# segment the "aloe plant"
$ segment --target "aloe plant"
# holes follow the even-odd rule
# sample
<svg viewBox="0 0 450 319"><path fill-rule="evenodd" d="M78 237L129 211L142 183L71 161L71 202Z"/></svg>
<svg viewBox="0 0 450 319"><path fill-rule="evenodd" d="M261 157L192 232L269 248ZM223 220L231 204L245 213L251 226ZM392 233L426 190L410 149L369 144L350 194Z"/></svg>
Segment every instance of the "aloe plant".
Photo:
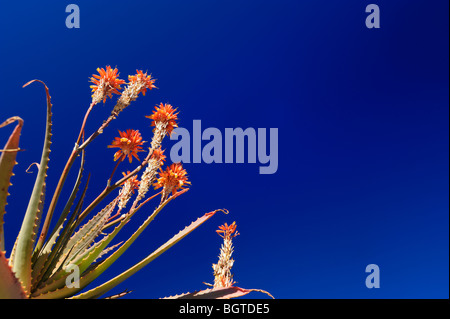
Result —
<svg viewBox="0 0 450 319"><path fill-rule="evenodd" d="M20 151L19 142L24 121L18 117L13 117L0 124L0 128L17 123L1 153L0 162L0 298L17 298L40 299L67 298L79 299L100 297L154 260L219 211L229 213L223 209L215 210L200 217L138 263L105 283L89 290L85 288L114 263L133 243L164 208L170 202L188 191L189 183L186 172L179 162L163 168L166 158L161 147L162 140L177 127L178 113L170 104L158 104L149 118L154 129L150 145L145 151L143 138L138 130L119 131L119 136L107 147L118 148L113 158L116 163L103 191L90 203L85 202L90 176L84 175L85 154L88 147L109 125L125 109L142 94L155 88L152 76L138 70L136 74L128 77L128 82L119 78L118 70L107 66L92 77L92 100L87 110L73 149L68 159L47 208L45 204L47 170L50 157L52 130L52 106L49 90L43 81L37 80L29 81L24 87L36 82L44 86L47 106L44 144L35 182L20 230L9 257L5 256L4 217L7 197L17 157ZM170 298L230 298L240 296L252 291L236 287L229 280L226 285L217 286L200 292L180 295ZM93 108L101 102L105 103L114 94L120 95L109 117L89 136L85 130L85 125ZM112 244L115 237L138 211L149 206L152 199L156 201L152 212L148 217L126 241ZM78 174L72 190L61 211L57 212L56 208L68 175L76 163ZM136 159L138 163L133 171L122 172L122 176L114 177L122 162L127 160L131 163ZM49 229L55 213L59 215L54 227ZM125 292L108 298L118 298L129 292ZM80 276L73 281L69 281L75 274ZM148 195L153 187L156 193ZM141 160L140 153L146 154Z"/></svg>

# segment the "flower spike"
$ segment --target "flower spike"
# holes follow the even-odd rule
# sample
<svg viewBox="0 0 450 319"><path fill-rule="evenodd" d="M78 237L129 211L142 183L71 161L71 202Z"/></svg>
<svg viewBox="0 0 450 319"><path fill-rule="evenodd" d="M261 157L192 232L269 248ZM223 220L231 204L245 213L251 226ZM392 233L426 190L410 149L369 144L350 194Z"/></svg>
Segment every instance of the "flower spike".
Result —
<svg viewBox="0 0 450 319"><path fill-rule="evenodd" d="M159 174L159 178L157 180L154 184L155 190L162 187L163 189L163 200L169 193L175 194L178 189L181 189L190 184L191 184L187 179L187 174L185 169L183 168L181 163L175 163L167 167L165 171L161 170Z"/></svg>
<svg viewBox="0 0 450 319"><path fill-rule="evenodd" d="M236 231L236 224L234 221L231 225L227 225L227 223L221 226L219 226L219 230L216 230L216 231L219 235L220 236L225 239L226 238L233 238L239 235L239 233L234 231Z"/></svg>
<svg viewBox="0 0 450 319"><path fill-rule="evenodd" d="M92 90L93 94L92 96L93 100L93 104L96 104L103 100L104 104L108 96L109 97L112 98L112 93L120 95L121 85L126 83L125 81L118 78L119 74L117 68L112 69L110 66L106 66L106 70L102 68L97 68L98 75L94 74L90 81L95 84L90 86Z"/></svg>
<svg viewBox="0 0 450 319"><path fill-rule="evenodd" d="M164 151L161 148L153 150L151 157L145 170L141 177L141 181L138 194L138 200L142 199L148 191L150 187L155 179L158 171L163 164L166 158Z"/></svg>
<svg viewBox="0 0 450 319"><path fill-rule="evenodd" d="M147 89L151 90L157 87L153 85L156 80L146 73L138 69L136 74L128 77L129 81L128 85L123 92L119 98L112 112L113 115L117 115L131 104L131 102L136 100L141 92L145 96Z"/></svg>
<svg viewBox="0 0 450 319"><path fill-rule="evenodd" d="M155 107L155 109L151 115L145 117L154 121L150 124L156 128L153 130L154 134L151 144L152 149L156 149L160 148L161 143L163 139L168 133L170 136L174 128L178 127L176 120L178 120L178 114L174 108L169 104L165 104L161 103Z"/></svg>
<svg viewBox="0 0 450 319"><path fill-rule="evenodd" d="M124 182L123 181L122 186L124 186L128 184L133 195L135 193L133 192L139 188L140 181L137 179L137 175L134 175ZM132 172L128 171L125 173L126 172L122 172L123 177L129 176L128 175Z"/></svg>
<svg viewBox="0 0 450 319"><path fill-rule="evenodd" d="M215 231L224 239L222 246L220 250L219 260L217 264L213 264L214 275L215 277L213 288L231 287L234 285L233 274L231 273L231 269L234 263L234 259L232 258L232 254L234 250L232 239L240 234L236 230L236 223L234 222L230 225L226 224L219 226L219 230Z"/></svg>
<svg viewBox="0 0 450 319"><path fill-rule="evenodd" d="M129 75L129 79L130 85L131 85L135 83L140 83L140 89L138 93L142 93L145 96L147 89L151 90L157 87L154 85L155 79L152 79L151 75L148 75L141 70L136 70L136 75L130 76Z"/></svg>
<svg viewBox="0 0 450 319"><path fill-rule="evenodd" d="M177 109L172 107L173 106L167 103L166 104L160 103L160 106L155 106L155 110L154 110L152 115L147 116L145 117L153 120L151 126L155 126L155 128L158 124L162 124L165 126L166 130L169 135L171 134L174 128L178 127L176 122L178 113L175 113Z"/></svg>
<svg viewBox="0 0 450 319"><path fill-rule="evenodd" d="M164 154L164 149L163 151L160 147L159 149L154 150L151 156L152 159L154 159L160 163L160 165L163 165L166 159L166 156Z"/></svg>

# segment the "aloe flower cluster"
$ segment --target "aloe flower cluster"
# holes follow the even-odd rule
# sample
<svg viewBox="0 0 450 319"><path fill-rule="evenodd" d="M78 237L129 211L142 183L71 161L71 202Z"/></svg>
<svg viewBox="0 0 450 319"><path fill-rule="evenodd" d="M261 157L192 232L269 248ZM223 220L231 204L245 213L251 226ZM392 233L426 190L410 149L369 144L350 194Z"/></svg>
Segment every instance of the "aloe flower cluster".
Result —
<svg viewBox="0 0 450 319"><path fill-rule="evenodd" d="M86 201L87 186L90 182L90 174L86 177L84 172L85 156L88 147L134 100L155 88L155 78L140 70L128 77L128 82L119 78L119 71L108 66L91 77L92 100L85 114L74 148L69 156L55 189L50 197L46 187L46 182L52 134L52 106L49 91L44 82L37 80L29 81L24 87L36 81L44 85L47 103L45 137L39 168L19 234L8 257L6 250L4 232L4 219L6 202L17 155L20 151L19 142L24 120L18 117L13 117L0 124L0 128L13 123L17 123L1 153L0 162L0 298L48 299L61 298L83 299L101 297L162 254L219 211L229 213L223 209L215 210L200 217L139 262L115 277L96 287L87 289L88 285L97 278L117 260L136 240L167 204L189 190L190 181L181 163L174 163L164 168L166 157L161 147L164 137L171 134L177 126L178 112L172 105L161 103L155 106L153 113L147 116L153 129L153 135L147 148L140 130L128 129L118 132L118 136L106 147L116 150L111 156L112 169L105 187L91 203ZM231 241L235 228L234 222L231 226L225 225L220 228L226 241L222 247L221 260L214 268L215 282L214 287L200 292L180 295L171 298L231 298L247 294L250 290L234 287L230 270L233 262L230 258L232 250ZM99 103L113 98L114 94L119 96L108 118L93 133L86 132L85 127L92 109ZM149 212L147 218L125 242L113 243L115 237L140 209ZM69 172L75 168L78 173L70 194L59 212L57 208ZM126 159L129 163L138 162L133 170L115 174ZM75 273L79 276L75 282L69 282ZM115 298L124 296L127 292L108 297ZM57 221L51 229L52 219L57 216ZM50 200L46 205L45 194Z"/></svg>

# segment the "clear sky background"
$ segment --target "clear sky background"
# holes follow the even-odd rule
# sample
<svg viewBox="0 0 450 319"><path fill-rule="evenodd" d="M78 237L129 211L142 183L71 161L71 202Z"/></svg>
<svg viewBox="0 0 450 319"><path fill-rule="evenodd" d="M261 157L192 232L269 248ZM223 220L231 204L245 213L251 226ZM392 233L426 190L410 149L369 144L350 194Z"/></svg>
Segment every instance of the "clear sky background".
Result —
<svg viewBox="0 0 450 319"><path fill-rule="evenodd" d="M44 133L45 103L42 87L35 85L22 90L23 84L34 78L44 80L50 89L54 109L54 132L47 191L52 192L75 140L90 99L89 78L98 67L117 66L123 78L139 69L149 70L157 80L158 89L137 100L88 148L86 170L92 173L88 197L91 201L102 190L113 167L113 150L107 149L119 129L138 128L148 141L151 137L150 121L144 118L158 102L168 102L179 108L180 126L192 130L193 119L201 119L203 128L279 128L279 169L274 175L258 175L258 164L185 164L192 183L190 191L170 204L128 251L96 283L108 280L144 257L197 217L217 208L229 208L230 215L217 215L159 258L113 291L134 290L128 298L155 298L204 288L203 282L213 282L211 263L216 263L222 239L214 232L221 223L236 221L241 235L235 239L235 279L240 287L265 289L278 298L448 298L449 268L449 138L449 33L448 1L373 1L381 8L381 29L367 29L365 25L367 1L198 1L110 1L99 0L47 1L3 1L0 5L0 121L17 114L25 120L20 146L27 151L19 153L6 217L6 246L10 252L19 229L36 175L24 173L30 164L39 160ZM114 102L96 106L87 126L87 132L93 131L109 114ZM380 289L367 289L365 267L373 262L381 268L381 285ZM81 28L66 29L66 5L77 3L81 11ZM153 209L150 205L126 227L120 240L131 234ZM13 128L1 128L0 137L2 146ZM72 187L69 183L62 194L67 197ZM169 150L174 141L165 140L164 147ZM249 297L262 298L266 295L254 293ZM123 170L134 167L124 163Z"/></svg>

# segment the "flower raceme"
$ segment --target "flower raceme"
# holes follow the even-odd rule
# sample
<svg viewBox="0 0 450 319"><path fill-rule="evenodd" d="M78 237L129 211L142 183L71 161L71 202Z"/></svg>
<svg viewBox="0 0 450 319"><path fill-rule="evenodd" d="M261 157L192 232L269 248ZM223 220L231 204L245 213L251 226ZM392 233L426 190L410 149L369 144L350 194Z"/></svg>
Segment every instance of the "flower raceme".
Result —
<svg viewBox="0 0 450 319"><path fill-rule="evenodd" d="M142 199L148 191L153 182L156 177L158 171L163 164L166 159L164 152L161 148L153 150L151 157L143 174L142 173L141 181L138 194L138 200Z"/></svg>
<svg viewBox="0 0 450 319"><path fill-rule="evenodd" d="M151 143L151 148L155 150L156 149L160 148L163 139L167 134L171 135L172 131L178 126L176 122L178 119L176 111L170 104L165 104L161 103L155 107L155 109L151 115L145 117L153 120L151 126L155 127L153 131L154 134Z"/></svg>
<svg viewBox="0 0 450 319"><path fill-rule="evenodd" d="M120 85L126 83L125 81L118 78L119 74L117 68L112 69L110 66L106 66L106 70L102 68L97 68L98 75L94 74L90 81L95 84L90 86L93 92L92 99L93 104L96 104L103 100L105 104L107 97L112 98L112 93L119 95L122 93L118 92L122 89Z"/></svg>
<svg viewBox="0 0 450 319"><path fill-rule="evenodd" d="M139 84L140 89L139 89L138 93L142 93L144 97L148 88L150 90L157 87L154 85L155 79L152 79L151 75L148 75L141 70L136 70L136 75L131 75L127 78L129 78L130 85L135 84Z"/></svg>
<svg viewBox="0 0 450 319"><path fill-rule="evenodd" d="M124 182L122 184L123 187L128 187L130 190L133 195L134 193L134 191L138 189L139 189L140 182L137 178L137 175L135 175L133 176ZM125 173L126 172L122 172L123 177L129 176L128 175L132 172L128 171Z"/></svg>
<svg viewBox="0 0 450 319"><path fill-rule="evenodd" d="M225 239L233 238L239 235L239 232L236 232L236 223L234 222L230 225L229 226L226 222L224 225L219 226L219 229L216 231L219 235L220 236Z"/></svg>
<svg viewBox="0 0 450 319"><path fill-rule="evenodd" d="M153 120L150 126L154 126L157 131L160 127L164 131L164 135L167 134L171 135L174 128L178 127L176 122L178 113L175 112L178 110L171 105L167 103L161 103L155 107L153 114L145 117Z"/></svg>
<svg viewBox="0 0 450 319"><path fill-rule="evenodd" d="M117 102L114 108L112 114L117 115L123 110L130 105L131 102L136 100L141 92L145 96L147 90L151 90L154 88L156 88L154 84L155 80L149 75L141 70L136 70L136 75L129 75L128 78L129 82L128 85L123 92Z"/></svg>
<svg viewBox="0 0 450 319"><path fill-rule="evenodd" d="M130 164L132 161L132 157L135 157L138 161L140 160L137 153L143 151L141 147L145 141L142 141L142 137L138 130L129 129L123 132L119 131L119 137L115 137L115 138L111 145L108 145L108 148L120 148L114 155L114 161L120 160L121 161L125 160L128 157Z"/></svg>
<svg viewBox="0 0 450 319"><path fill-rule="evenodd" d="M161 167L164 163L166 159L166 156L164 154L164 149L163 151L160 147L159 149L154 150L151 156L152 159L154 159L160 163L160 165Z"/></svg>
<svg viewBox="0 0 450 319"><path fill-rule="evenodd" d="M159 176L157 180L154 184L155 190L163 187L163 199L170 193L175 194L176 191L192 183L187 180L187 171L183 168L181 163L174 163L167 167L164 172L161 168L160 171Z"/></svg>
<svg viewBox="0 0 450 319"><path fill-rule="evenodd" d="M231 257L234 249L233 247L232 238L233 238L240 234L236 230L236 224L234 221L231 225L225 224L218 227L220 228L216 231L224 240L220 251L219 260L217 264L213 264L212 268L213 267L215 279L214 284L214 288L231 287L234 283L233 276L231 272L231 268L233 267L234 261Z"/></svg>

